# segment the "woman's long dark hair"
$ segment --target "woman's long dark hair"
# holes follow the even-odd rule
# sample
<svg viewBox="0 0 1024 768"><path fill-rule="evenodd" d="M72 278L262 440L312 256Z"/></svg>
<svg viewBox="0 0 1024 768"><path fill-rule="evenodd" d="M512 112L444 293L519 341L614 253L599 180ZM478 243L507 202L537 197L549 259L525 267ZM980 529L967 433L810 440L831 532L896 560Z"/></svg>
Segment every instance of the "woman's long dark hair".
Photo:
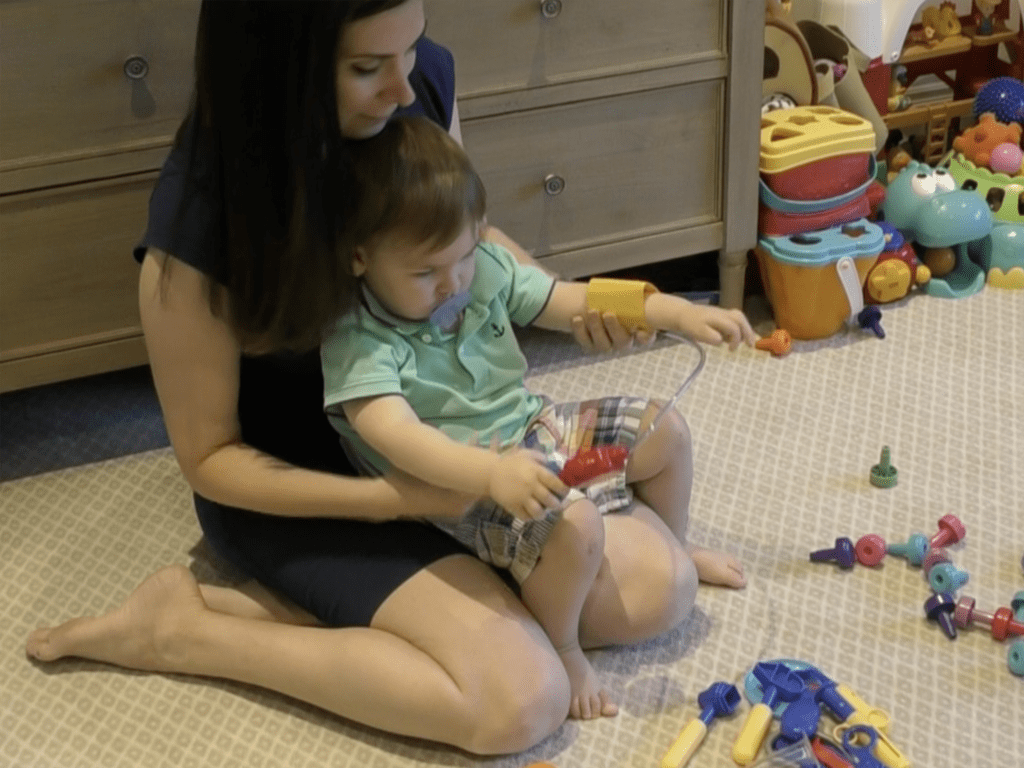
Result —
<svg viewBox="0 0 1024 768"><path fill-rule="evenodd" d="M342 229L347 208L354 205L345 170L348 145L340 133L336 82L340 37L346 24L401 5L408 0L267 1L205 0L200 11L197 33L193 113L182 125L194 128L190 183L219 201L227 270L209 288L213 313L227 319L244 345L264 352L279 349L305 350L316 346L326 325L349 307L355 291L350 259L343 257Z"/></svg>

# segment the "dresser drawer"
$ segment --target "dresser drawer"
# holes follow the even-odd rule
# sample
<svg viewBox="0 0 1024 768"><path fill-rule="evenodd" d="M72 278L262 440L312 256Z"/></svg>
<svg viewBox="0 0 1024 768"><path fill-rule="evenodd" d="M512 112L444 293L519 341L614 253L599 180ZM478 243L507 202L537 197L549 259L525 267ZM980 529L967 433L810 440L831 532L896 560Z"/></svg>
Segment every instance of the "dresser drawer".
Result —
<svg viewBox="0 0 1024 768"><path fill-rule="evenodd" d="M0 199L0 362L54 353L75 347L112 342L141 335L137 299L138 269L130 253L144 232L149 197L156 174L144 174L134 178L73 186L54 191L9 195Z"/></svg>
<svg viewBox="0 0 1024 768"><path fill-rule="evenodd" d="M564 251L721 220L722 189L722 81L708 81L584 101L571 104L466 121L463 126L465 147L487 186L489 219L540 258Z"/></svg>
<svg viewBox="0 0 1024 768"><path fill-rule="evenodd" d="M621 0L488 0L479 3L462 0L426 0L429 36L453 50L457 69L457 87L460 97L553 84L724 56L724 0L645 0L641 3L626 3ZM549 18L544 16L546 6L553 15Z"/></svg>
<svg viewBox="0 0 1024 768"><path fill-rule="evenodd" d="M35 186L81 180L67 177L75 161L92 160L87 172L93 176L104 175L100 162L114 153L160 147L146 167L125 168L124 157L110 158L115 174L157 168L169 142L186 111L192 90L192 68L198 0L80 0L59 2L0 2L0 99L5 114L0 124L0 175L19 174L18 184ZM132 56L146 70L145 76L133 80L125 72L125 64ZM26 169L35 171L30 181L26 181ZM1 191L11 191L12 184L4 184Z"/></svg>

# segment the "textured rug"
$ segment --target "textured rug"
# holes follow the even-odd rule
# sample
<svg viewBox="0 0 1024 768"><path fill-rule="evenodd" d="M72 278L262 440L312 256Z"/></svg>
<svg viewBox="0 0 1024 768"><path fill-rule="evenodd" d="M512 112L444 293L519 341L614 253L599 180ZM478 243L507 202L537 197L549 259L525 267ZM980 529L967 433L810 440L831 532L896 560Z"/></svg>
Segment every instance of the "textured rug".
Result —
<svg viewBox="0 0 1024 768"><path fill-rule="evenodd" d="M639 646L595 651L590 658L623 709L617 718L566 725L526 754L487 759L370 730L275 694L217 680L139 674L77 660L37 666L24 658L23 643L31 628L115 606L148 572L165 563L185 562L206 579L222 576L203 548L185 484L166 448L0 483L0 764L12 768L224 766L375 768L458 766L520 768L542 760L560 768L653 768L686 722L698 713L697 695L715 681L741 682L757 660L784 658L810 662L889 715L888 735L915 767L1022 766L1024 681L1007 670L1007 646L981 629L965 630L952 642L922 612L930 591L919 569L890 556L874 569L809 562L808 552L871 533L902 543L913 531L931 535L940 516L955 512L967 526L967 538L949 549L955 565L971 575L962 592L988 611L1007 604L1024 584L1024 292L988 290L956 302L917 295L885 310L885 340L856 329L819 342L798 343L792 355L779 359L751 350L710 349L706 368L679 404L695 433L696 471L691 539L736 553L746 563L751 583L741 592L702 587L692 616L672 632ZM610 358L586 358L561 337L537 333L527 339L534 388L560 400L623 392L668 398L697 361L692 348L670 343ZM744 700L733 716L716 721L691 766L731 766L730 749L751 706ZM900 475L897 487L882 491L867 481L885 445Z"/></svg>

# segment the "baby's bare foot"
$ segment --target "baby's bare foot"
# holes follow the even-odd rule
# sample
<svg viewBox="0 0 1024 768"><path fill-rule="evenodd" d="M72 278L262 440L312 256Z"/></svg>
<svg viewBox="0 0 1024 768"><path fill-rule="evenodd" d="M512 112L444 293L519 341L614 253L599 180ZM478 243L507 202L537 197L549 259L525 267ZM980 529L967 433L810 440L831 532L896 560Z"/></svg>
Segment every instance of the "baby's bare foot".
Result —
<svg viewBox="0 0 1024 768"><path fill-rule="evenodd" d="M70 655L139 670L156 671L181 671L180 659L175 658L175 639L182 628L202 611L207 610L194 577L185 566L170 566L151 575L129 596L123 605L101 616L76 618L54 627L36 629L29 637L26 644L26 655L45 663Z"/></svg>
<svg viewBox="0 0 1024 768"><path fill-rule="evenodd" d="M728 553L695 546L687 546L687 550L696 568L700 581L705 583L736 588L743 588L746 583L746 578L742 564L735 557Z"/></svg>
<svg viewBox="0 0 1024 768"><path fill-rule="evenodd" d="M596 674L577 642L565 648L559 649L559 653L564 665L570 681L571 693L570 717L576 719L595 719L602 716L611 717L618 713L618 707L610 698L608 694L600 685Z"/></svg>

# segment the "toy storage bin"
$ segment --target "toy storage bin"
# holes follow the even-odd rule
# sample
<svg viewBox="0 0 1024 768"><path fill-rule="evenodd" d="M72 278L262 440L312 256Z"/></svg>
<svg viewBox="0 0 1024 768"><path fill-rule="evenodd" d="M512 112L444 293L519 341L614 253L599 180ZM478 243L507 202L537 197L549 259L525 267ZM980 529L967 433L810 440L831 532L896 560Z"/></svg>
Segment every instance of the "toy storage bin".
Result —
<svg viewBox="0 0 1024 768"><path fill-rule="evenodd" d="M761 116L760 167L761 177L772 192L789 200L818 200L842 195L862 185L871 179L871 159L874 153L875 133L870 121L854 114L828 105L814 105L771 111Z"/></svg>
<svg viewBox="0 0 1024 768"><path fill-rule="evenodd" d="M794 339L825 339L837 332L863 308L863 285L868 272L877 260L884 247L884 234L879 226L864 219L825 230L782 237L762 237L755 249L766 294L773 310L777 327L787 330Z"/></svg>

